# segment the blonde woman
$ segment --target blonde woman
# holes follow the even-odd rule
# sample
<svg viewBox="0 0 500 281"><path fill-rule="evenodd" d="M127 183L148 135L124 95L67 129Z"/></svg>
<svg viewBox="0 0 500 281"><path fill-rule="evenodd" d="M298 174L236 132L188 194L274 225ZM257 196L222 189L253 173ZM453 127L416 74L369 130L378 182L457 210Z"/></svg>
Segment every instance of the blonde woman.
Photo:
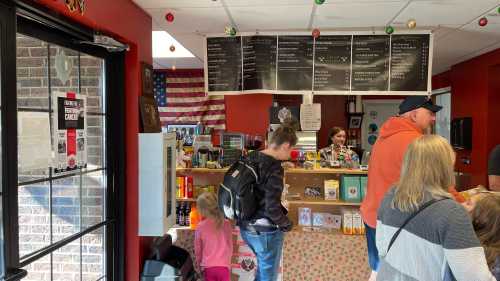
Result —
<svg viewBox="0 0 500 281"><path fill-rule="evenodd" d="M420 137L410 144L404 158L399 183L385 195L378 212L376 242L381 261L377 281L413 281L417 280L428 281L442 281L448 264L457 281L495 281L488 267L483 249L473 229L470 217L462 206L453 200L451 195L447 191L450 186L454 185L454 174L453 170L455 155L451 147L444 138L434 135L427 135Z"/></svg>
<svg viewBox="0 0 500 281"><path fill-rule="evenodd" d="M202 271L205 281L230 281L230 266L233 249L232 238L232 227L229 221L224 218L218 207L216 194L209 192L205 192L198 197L197 202L198 209L203 219L198 225L195 232L195 252L196 260Z"/></svg>

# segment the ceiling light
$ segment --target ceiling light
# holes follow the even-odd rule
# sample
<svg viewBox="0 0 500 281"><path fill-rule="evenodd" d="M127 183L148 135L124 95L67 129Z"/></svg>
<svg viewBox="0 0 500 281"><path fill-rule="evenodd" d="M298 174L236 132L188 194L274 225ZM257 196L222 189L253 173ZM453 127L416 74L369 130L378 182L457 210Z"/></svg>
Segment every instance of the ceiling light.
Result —
<svg viewBox="0 0 500 281"><path fill-rule="evenodd" d="M187 49L183 46L168 33L164 31L152 31L153 47L153 58L165 58L194 57L194 55ZM170 51L170 46L174 46L175 52Z"/></svg>

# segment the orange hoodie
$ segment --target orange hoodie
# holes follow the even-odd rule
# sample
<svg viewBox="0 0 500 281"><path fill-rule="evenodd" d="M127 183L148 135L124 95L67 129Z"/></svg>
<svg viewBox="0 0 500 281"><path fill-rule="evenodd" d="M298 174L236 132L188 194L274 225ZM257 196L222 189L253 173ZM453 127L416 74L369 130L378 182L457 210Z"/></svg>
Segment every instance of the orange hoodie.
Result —
<svg viewBox="0 0 500 281"><path fill-rule="evenodd" d="M402 117L391 117L382 125L378 139L372 148L369 164L367 190L367 194L361 205L361 211L364 222L372 228L376 227L377 212L381 202L387 190L395 184L399 180L401 167L405 153L409 144L418 137L422 135L422 131L409 120Z"/></svg>
<svg viewBox="0 0 500 281"><path fill-rule="evenodd" d="M422 135L422 131L410 121L402 117L392 117L381 126L379 137L372 149L369 165L367 189L367 194L360 208L364 222L372 228L376 228L377 212L381 202L386 192L399 180L401 167L405 153L409 144L414 140ZM465 201L462 195L456 191L455 187L449 187L448 191L453 195L454 199L460 203Z"/></svg>

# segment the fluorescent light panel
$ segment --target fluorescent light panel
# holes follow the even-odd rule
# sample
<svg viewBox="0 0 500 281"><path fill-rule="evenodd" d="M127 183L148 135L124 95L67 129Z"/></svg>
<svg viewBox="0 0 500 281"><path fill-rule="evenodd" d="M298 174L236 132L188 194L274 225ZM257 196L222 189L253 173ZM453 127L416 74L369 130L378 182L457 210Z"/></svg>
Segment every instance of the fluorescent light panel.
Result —
<svg viewBox="0 0 500 281"><path fill-rule="evenodd" d="M187 58L194 57L194 55L177 41L170 34L165 31L152 31L153 45L153 58ZM170 51L170 46L175 45L175 52Z"/></svg>

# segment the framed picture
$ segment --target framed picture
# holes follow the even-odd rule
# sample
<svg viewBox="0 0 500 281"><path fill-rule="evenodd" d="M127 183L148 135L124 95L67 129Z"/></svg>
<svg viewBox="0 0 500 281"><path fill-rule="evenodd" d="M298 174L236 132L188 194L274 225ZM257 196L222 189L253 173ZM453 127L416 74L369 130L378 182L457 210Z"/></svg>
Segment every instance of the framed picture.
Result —
<svg viewBox="0 0 500 281"><path fill-rule="evenodd" d="M349 116L349 129L357 129L361 128L362 118L362 116L360 115L353 115Z"/></svg>
<svg viewBox="0 0 500 281"><path fill-rule="evenodd" d="M161 132L161 127L158 109L156 101L153 97L145 96L140 96L140 109L143 131L145 133L152 133Z"/></svg>
<svg viewBox="0 0 500 281"><path fill-rule="evenodd" d="M176 132L177 138L179 140L183 140L184 147L185 146L189 146L193 145L194 138L195 134L195 131L197 124L193 123L186 123L184 124L167 124L166 129L167 132ZM163 129L165 132L165 127Z"/></svg>
<svg viewBox="0 0 500 281"><path fill-rule="evenodd" d="M153 90L153 67L150 65L142 61L141 66L141 70L142 90L142 95L145 96L154 97Z"/></svg>

